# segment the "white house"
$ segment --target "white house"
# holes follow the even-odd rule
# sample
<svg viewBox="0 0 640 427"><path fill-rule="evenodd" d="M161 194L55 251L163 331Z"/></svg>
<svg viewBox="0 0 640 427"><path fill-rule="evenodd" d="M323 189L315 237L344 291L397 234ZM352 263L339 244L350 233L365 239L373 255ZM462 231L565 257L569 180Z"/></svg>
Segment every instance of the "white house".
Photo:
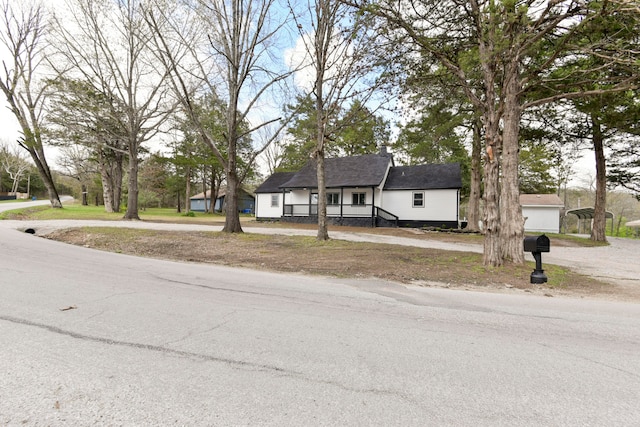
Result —
<svg viewBox="0 0 640 427"><path fill-rule="evenodd" d="M258 220L279 220L283 214L283 209L285 202L290 204L290 193L284 191L279 187L295 175L293 172L279 172L272 175L260 186L256 189L255 210L255 215Z"/></svg>
<svg viewBox="0 0 640 427"><path fill-rule="evenodd" d="M327 196L327 217L331 223L345 225L370 226L399 226L414 227L431 226L449 228L459 228L459 204L461 184L460 164L439 164L395 167L392 156L383 149L380 154L325 159L325 169ZM311 160L300 171L293 173L277 173L269 177L256 191L256 219L311 223L317 221L317 205L318 199L316 168L316 162Z"/></svg>
<svg viewBox="0 0 640 427"><path fill-rule="evenodd" d="M555 194L520 194L520 202L522 209L522 213L525 220L525 232L538 232L559 233L560 229L560 212L564 205L560 198Z"/></svg>

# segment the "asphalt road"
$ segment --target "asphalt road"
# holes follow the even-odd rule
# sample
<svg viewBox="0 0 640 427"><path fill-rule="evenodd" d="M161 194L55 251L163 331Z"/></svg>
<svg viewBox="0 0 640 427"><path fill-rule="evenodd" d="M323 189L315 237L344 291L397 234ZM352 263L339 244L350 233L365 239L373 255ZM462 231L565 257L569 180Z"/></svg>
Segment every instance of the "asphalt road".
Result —
<svg viewBox="0 0 640 427"><path fill-rule="evenodd" d="M4 226L0 229L0 425L357 425L564 426L609 425L625 426L640 425L640 305L632 304L405 287L375 280L345 280L260 272L206 265L176 263L101 252L42 239Z"/></svg>

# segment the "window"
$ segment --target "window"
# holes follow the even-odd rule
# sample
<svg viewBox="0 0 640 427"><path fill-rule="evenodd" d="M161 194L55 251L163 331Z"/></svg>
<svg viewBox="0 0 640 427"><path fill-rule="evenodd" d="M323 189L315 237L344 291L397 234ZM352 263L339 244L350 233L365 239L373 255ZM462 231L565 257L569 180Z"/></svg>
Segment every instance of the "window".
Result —
<svg viewBox="0 0 640 427"><path fill-rule="evenodd" d="M278 207L279 205L279 194L272 194L271 197L271 207Z"/></svg>
<svg viewBox="0 0 640 427"><path fill-rule="evenodd" d="M352 193L352 205L365 205L366 197L366 193Z"/></svg>
<svg viewBox="0 0 640 427"><path fill-rule="evenodd" d="M327 193L327 205L339 205L340 201L339 193Z"/></svg>
<svg viewBox="0 0 640 427"><path fill-rule="evenodd" d="M413 195L413 207L424 207L424 193L422 192L414 192Z"/></svg>

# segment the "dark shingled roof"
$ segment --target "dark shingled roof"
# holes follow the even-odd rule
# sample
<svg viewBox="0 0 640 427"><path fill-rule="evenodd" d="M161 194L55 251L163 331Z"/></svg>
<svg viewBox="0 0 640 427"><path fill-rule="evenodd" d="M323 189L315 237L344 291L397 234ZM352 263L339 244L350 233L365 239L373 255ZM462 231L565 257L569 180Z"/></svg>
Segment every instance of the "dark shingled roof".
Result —
<svg viewBox="0 0 640 427"><path fill-rule="evenodd" d="M462 187L461 173L460 164L454 163L452 164L434 164L410 166L401 166L391 168L384 187L385 190L409 190L432 189L454 189Z"/></svg>
<svg viewBox="0 0 640 427"><path fill-rule="evenodd" d="M326 179L325 186L329 188L352 187L368 187L380 185L383 180L388 167L392 159L388 156L376 154L338 158L331 158L325 159L325 173ZM317 188L316 161L311 159L300 171L288 181L281 185L282 188Z"/></svg>
<svg viewBox="0 0 640 427"><path fill-rule="evenodd" d="M291 179L297 172L277 172L273 174L263 183L255 190L255 193L277 193L283 191L280 187L283 183Z"/></svg>

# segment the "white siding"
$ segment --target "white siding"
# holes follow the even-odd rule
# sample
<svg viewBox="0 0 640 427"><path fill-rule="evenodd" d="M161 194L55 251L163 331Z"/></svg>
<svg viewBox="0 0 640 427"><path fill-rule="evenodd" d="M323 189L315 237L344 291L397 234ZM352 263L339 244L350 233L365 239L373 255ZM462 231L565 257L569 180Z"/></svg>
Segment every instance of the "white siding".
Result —
<svg viewBox="0 0 640 427"><path fill-rule="evenodd" d="M554 233L559 233L560 212L560 208L556 206L550 207L546 207L522 206L522 213L525 218L525 231L545 232Z"/></svg>
<svg viewBox="0 0 640 427"><path fill-rule="evenodd" d="M279 218L282 216L283 208L283 193L261 193L256 195L256 203L255 214L256 218ZM278 206L271 206L272 195L278 196Z"/></svg>
<svg viewBox="0 0 640 427"><path fill-rule="evenodd" d="M292 190L290 193L290 200L287 201L287 204L300 205L308 205L310 200L310 190Z"/></svg>
<svg viewBox="0 0 640 427"><path fill-rule="evenodd" d="M381 207L385 210L399 217L400 220L431 221L458 221L458 191L455 189L444 189L442 190L399 190L385 191L384 193ZM424 191L424 207L413 207L413 193Z"/></svg>

